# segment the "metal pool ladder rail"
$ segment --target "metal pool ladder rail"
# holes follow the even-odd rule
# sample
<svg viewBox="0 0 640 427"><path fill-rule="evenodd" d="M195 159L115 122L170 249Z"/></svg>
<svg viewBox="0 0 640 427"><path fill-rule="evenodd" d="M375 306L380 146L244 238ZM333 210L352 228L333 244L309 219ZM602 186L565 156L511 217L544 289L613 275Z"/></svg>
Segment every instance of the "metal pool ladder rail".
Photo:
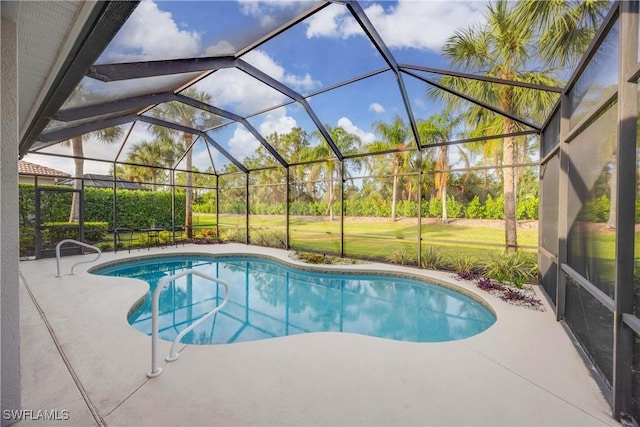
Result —
<svg viewBox="0 0 640 427"><path fill-rule="evenodd" d="M151 370L147 373L147 377L151 378L159 376L162 372L162 368L158 365L157 356L157 346L159 331L158 319L159 315L159 297L162 290L167 284L185 276L192 275L196 275L203 278L223 285L225 289L225 296L221 304L216 307L179 333L174 340L169 355L164 359L168 362L172 362L178 359L179 355L176 349L180 340L189 332L223 308L227 304L229 297L229 288L228 284L221 280L200 272L196 270L190 269L169 277L165 277L160 280L152 296L152 357Z"/></svg>
<svg viewBox="0 0 640 427"><path fill-rule="evenodd" d="M72 243L86 248L96 250L97 254L96 258L91 260L85 261L81 261L76 263L71 267L70 274L73 275L74 273L74 269L77 265L97 261L100 257L102 253L100 249L96 247L76 240L70 239L66 239L59 242L56 246L56 255L57 269L57 273L56 277L61 277L60 270L60 248L63 244L68 243Z"/></svg>

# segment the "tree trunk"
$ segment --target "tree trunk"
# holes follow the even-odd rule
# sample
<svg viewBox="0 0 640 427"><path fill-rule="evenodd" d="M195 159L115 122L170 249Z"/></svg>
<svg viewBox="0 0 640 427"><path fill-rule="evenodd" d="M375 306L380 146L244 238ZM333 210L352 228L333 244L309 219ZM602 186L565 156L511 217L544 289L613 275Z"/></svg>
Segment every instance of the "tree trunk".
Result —
<svg viewBox="0 0 640 427"><path fill-rule="evenodd" d="M447 204L447 187L446 183L445 183L441 190L442 206L442 221L445 225L446 224L448 223Z"/></svg>
<svg viewBox="0 0 640 427"><path fill-rule="evenodd" d="M334 193L332 176L328 175L329 177L327 181L327 197L328 209L330 218L330 222L334 220L334 212L333 205Z"/></svg>
<svg viewBox="0 0 640 427"><path fill-rule="evenodd" d="M152 177L152 189L154 192L157 191L157 175L158 173L156 169L152 169L151 171Z"/></svg>
<svg viewBox="0 0 640 427"><path fill-rule="evenodd" d="M505 242L508 251L517 251L517 236L516 213L515 180L515 172L513 167L507 167L514 164L515 156L516 152L515 147L515 137L509 137L504 139L503 154L503 166L508 166L503 169L504 212L505 228ZM506 132L509 133L513 130L505 123Z"/></svg>
<svg viewBox="0 0 640 427"><path fill-rule="evenodd" d="M396 217L396 211L397 195L398 173L397 169L394 169L393 183L392 196L392 211L391 213L392 217L392 221L394 221L395 223Z"/></svg>
<svg viewBox="0 0 640 427"><path fill-rule="evenodd" d="M82 179L84 174L83 143L82 135L71 139L72 154L74 157L74 171L73 190L82 190ZM69 223L79 221L80 211L80 193L74 192L72 196L72 202L69 217Z"/></svg>
<svg viewBox="0 0 640 427"><path fill-rule="evenodd" d="M193 238L193 232L192 228L193 220L192 215L193 193L192 187L193 181L191 170L192 168L192 152L191 148L192 138L192 134L184 133L185 143L185 149L187 149L186 158L186 174L185 209L185 229L187 238Z"/></svg>

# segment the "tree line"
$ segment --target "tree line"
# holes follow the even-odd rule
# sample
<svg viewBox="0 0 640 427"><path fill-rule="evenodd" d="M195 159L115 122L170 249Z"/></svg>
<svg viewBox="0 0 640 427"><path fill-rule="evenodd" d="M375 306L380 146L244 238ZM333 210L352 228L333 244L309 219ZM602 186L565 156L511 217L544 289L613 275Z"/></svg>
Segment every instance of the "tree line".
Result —
<svg viewBox="0 0 640 427"><path fill-rule="evenodd" d="M489 196L503 198L503 213L507 248L517 248L516 226L518 198L537 198L537 179L535 170L511 166L532 160L536 145L529 137L513 135L527 128L526 123L541 123L558 99L558 93L478 79L444 76L439 81L448 91L432 86L425 87L425 97L442 102L442 113L417 122L417 135L424 149L418 152L414 131L400 116L389 122L377 122L372 125L377 140L367 145L343 128L326 126L326 130L337 147L349 159L344 167L333 159L331 148L318 131L308 134L298 127L285 134L270 134L266 139L290 164L306 163L290 167L290 198L295 203L316 203L323 199L326 208L324 213L332 219L342 190L346 200L359 198L390 204L390 219L396 220L400 202L419 202L419 198L440 201L442 220L447 223L450 203L469 203L476 197L484 204ZM455 70L491 78L554 87L562 87L562 71L575 64L592 38L602 17L610 3L606 1L571 1L547 2L532 0L513 2L498 0L487 5L486 23L459 30L446 41L441 52ZM190 235L194 200L192 156L193 135L153 125L154 140L141 142L132 147L125 162L152 167L124 166L116 171L119 176L135 181L151 182L153 187L168 180L167 173L153 167L175 166L176 162L184 161L185 227ZM152 109L153 116L188 127L207 129L218 125L220 119L210 113L179 102L169 102ZM284 173L281 168L251 172L253 198L280 204L286 193L286 186L282 185ZM247 178L234 173L235 165L226 165L219 173L227 174L219 180L219 186L226 198L241 197ZM274 164L267 150L262 147L243 162L249 170ZM446 144L453 134L478 139L477 143L453 148ZM190 88L183 93L187 96L210 104L210 96ZM81 158L82 136L71 141L75 158ZM113 140L118 131L106 130L98 135L105 141ZM76 160L76 176L82 176L81 160ZM461 172L455 172L452 163L462 163ZM201 178L203 187L210 186L210 178ZM472 165L484 168L480 172L472 170ZM472 104L466 97L481 101ZM508 135L498 139L490 135Z"/></svg>

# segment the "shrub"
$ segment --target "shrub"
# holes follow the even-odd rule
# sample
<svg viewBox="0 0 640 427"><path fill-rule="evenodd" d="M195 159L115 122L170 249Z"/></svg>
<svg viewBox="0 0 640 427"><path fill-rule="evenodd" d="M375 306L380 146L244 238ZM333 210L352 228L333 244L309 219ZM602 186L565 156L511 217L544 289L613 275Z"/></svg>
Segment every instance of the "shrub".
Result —
<svg viewBox="0 0 640 427"><path fill-rule="evenodd" d="M272 230L259 230L251 235L251 243L257 245L269 247L282 248L286 247L286 233L282 231Z"/></svg>
<svg viewBox="0 0 640 427"><path fill-rule="evenodd" d="M173 235L170 231L164 230L160 231L158 236L160 244L169 244L172 240Z"/></svg>
<svg viewBox="0 0 640 427"><path fill-rule="evenodd" d="M473 273L480 273L481 268L477 259L468 255L460 254L452 257L450 262L452 267L454 271L458 273L466 271Z"/></svg>
<svg viewBox="0 0 640 427"><path fill-rule="evenodd" d="M217 239L217 233L215 229L202 229L200 232L201 237L204 238Z"/></svg>
<svg viewBox="0 0 640 427"><path fill-rule="evenodd" d="M399 248L395 248L386 258L386 260L392 263L402 265L408 265L415 264L417 260L416 261L416 256L415 252L403 247Z"/></svg>
<svg viewBox="0 0 640 427"><path fill-rule="evenodd" d="M140 233L137 238L137 242L139 246L147 246L149 243L149 238L147 234L148 233Z"/></svg>
<svg viewBox="0 0 640 427"><path fill-rule="evenodd" d="M296 251L295 254L297 258L301 261L311 264L332 264L334 260L334 257L327 256L324 254L320 254Z"/></svg>
<svg viewBox="0 0 640 427"><path fill-rule="evenodd" d="M424 268L436 270L446 270L450 268L450 265L447 260L445 256L440 252L431 247L427 249L422 251L421 258L421 266Z"/></svg>
<svg viewBox="0 0 640 427"><path fill-rule="evenodd" d="M416 202L404 200L398 202L396 207L396 211L398 215L406 218L413 217L417 217L417 211L418 207Z"/></svg>
<svg viewBox="0 0 640 427"><path fill-rule="evenodd" d="M20 256L24 256L32 254L34 251L35 243L35 239L34 228L24 227L20 229L19 243L20 247Z"/></svg>
<svg viewBox="0 0 640 427"><path fill-rule="evenodd" d="M466 208L465 213L466 218L473 219L481 219L485 217L485 208L480 201L479 197L476 195L468 204Z"/></svg>
<svg viewBox="0 0 640 427"><path fill-rule="evenodd" d="M124 190L118 189L116 193L117 197L117 227L140 228L147 227L150 220L154 220L159 225L171 225L172 197L170 192L160 191ZM107 222L107 228L113 228L113 190L109 188L102 188L86 187L84 191L84 222ZM50 223L62 223L68 220L72 196L71 192L43 192L41 201L42 221ZM35 215L35 186L28 184L19 184L19 213L22 226L31 226ZM177 207L184 207L185 201L185 193L176 193L175 202ZM184 209L176 211L176 224L184 223Z"/></svg>
<svg viewBox="0 0 640 427"><path fill-rule="evenodd" d="M589 222L606 222L609 216L610 204L609 199L607 195L603 195L601 196L590 199L585 202L578 216L578 220Z"/></svg>
<svg viewBox="0 0 640 427"><path fill-rule="evenodd" d="M500 298L505 301L521 301L527 304L534 306L539 306L543 303L536 297L527 295L516 289L511 288L507 288L503 290L503 294Z"/></svg>
<svg viewBox="0 0 640 427"><path fill-rule="evenodd" d="M489 219L503 219L504 215L504 198L502 194L494 200L491 195L488 195L485 204L485 213L484 218Z"/></svg>
<svg viewBox="0 0 640 427"><path fill-rule="evenodd" d="M441 200L437 199L436 197L432 197L429 201L428 208L428 216L434 218L438 218L442 216L442 204Z"/></svg>
<svg viewBox="0 0 640 427"><path fill-rule="evenodd" d="M505 252L496 252L491 255L487 264L485 272L488 277L501 282L506 282L510 283L518 288L522 288L524 284L532 281L537 276L537 264L535 259L532 255L521 252Z"/></svg>
<svg viewBox="0 0 640 427"><path fill-rule="evenodd" d="M464 217L464 208L463 204L457 201L454 196L450 195L447 198L447 216L450 218L460 218Z"/></svg>
<svg viewBox="0 0 640 427"><path fill-rule="evenodd" d="M472 271L467 270L463 270L457 272L459 278L466 280L474 280L478 279L478 274Z"/></svg>
<svg viewBox="0 0 640 427"><path fill-rule="evenodd" d="M221 235L220 237L222 241L229 242L237 242L244 243L246 240L246 233L244 228L237 227L235 228L228 228L225 230L221 230Z"/></svg>
<svg viewBox="0 0 640 427"><path fill-rule="evenodd" d="M516 210L517 219L522 220L534 220L538 219L539 205L539 199L536 197L529 197L522 199L518 199L517 203Z"/></svg>
<svg viewBox="0 0 640 427"><path fill-rule="evenodd" d="M42 228L43 240L54 244L66 239L78 239L79 223L59 222L42 223ZM107 222L85 222L84 227L85 241L89 243L94 243L99 242L105 239L107 228Z"/></svg>
<svg viewBox="0 0 640 427"><path fill-rule="evenodd" d="M481 289L486 291L497 290L502 291L505 289L503 285L499 283L495 282L489 278L480 278L480 279L476 281L476 286Z"/></svg>

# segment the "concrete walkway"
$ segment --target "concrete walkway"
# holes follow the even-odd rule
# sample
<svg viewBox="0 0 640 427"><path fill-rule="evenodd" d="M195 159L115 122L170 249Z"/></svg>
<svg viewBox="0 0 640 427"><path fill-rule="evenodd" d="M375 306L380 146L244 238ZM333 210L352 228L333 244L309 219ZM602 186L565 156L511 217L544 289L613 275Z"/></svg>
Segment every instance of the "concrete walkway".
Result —
<svg viewBox="0 0 640 427"><path fill-rule="evenodd" d="M355 265L335 268L405 271L450 282L483 298L496 311L498 321L487 331L465 340L442 343L407 343L344 333L313 333L273 339L216 346L184 345L179 361L165 365L163 375L150 380L145 376L150 364L150 338L132 329L125 320L132 305L148 291L146 283L135 280L86 274L87 265L79 265L77 275L55 278L55 260L21 262L21 310L23 409L32 410L34 419L38 410L57 410L58 421L24 419L17 426L82 425L143 426L188 425L362 425L489 425L493 426L536 425L571 426L618 425L610 415L610 408L561 325L555 321L552 311L538 312L512 306L446 274L380 264ZM286 251L232 244L220 245L189 245L178 248L104 254L100 262L159 253L185 252L266 254L291 262ZM62 260L65 269L82 257L69 257ZM161 355L167 355L171 343L161 342Z"/></svg>

